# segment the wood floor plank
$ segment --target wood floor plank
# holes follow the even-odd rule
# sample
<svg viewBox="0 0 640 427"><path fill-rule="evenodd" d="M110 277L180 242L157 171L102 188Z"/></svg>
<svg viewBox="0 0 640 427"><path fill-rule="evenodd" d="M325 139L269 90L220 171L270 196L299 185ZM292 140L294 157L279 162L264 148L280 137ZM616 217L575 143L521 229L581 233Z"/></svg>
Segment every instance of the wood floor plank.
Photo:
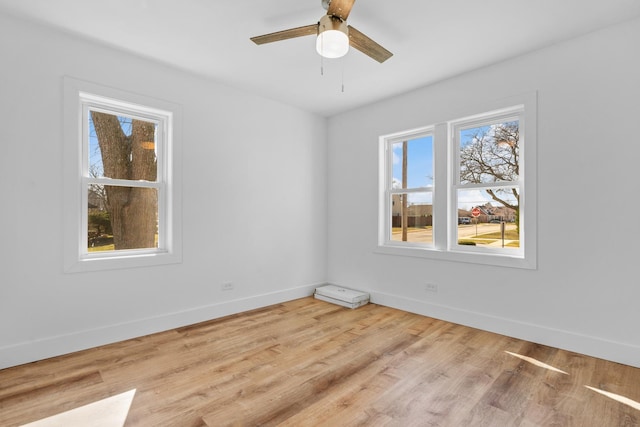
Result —
<svg viewBox="0 0 640 427"><path fill-rule="evenodd" d="M134 389L135 393L125 426L217 427L222 426L494 426L578 426L583 427L640 426L640 411L629 402L640 402L640 369L372 304L351 310L309 297L155 334L0 371L0 426L13 427Z"/></svg>
<svg viewBox="0 0 640 427"><path fill-rule="evenodd" d="M75 376L68 376L59 381L40 385L34 388L17 393L3 394L0 400L0 426L13 425L18 422L33 421L53 415L62 411L73 409L109 396L105 393L105 387L99 372L85 373ZM33 401L47 402L46 404L34 406Z"/></svg>

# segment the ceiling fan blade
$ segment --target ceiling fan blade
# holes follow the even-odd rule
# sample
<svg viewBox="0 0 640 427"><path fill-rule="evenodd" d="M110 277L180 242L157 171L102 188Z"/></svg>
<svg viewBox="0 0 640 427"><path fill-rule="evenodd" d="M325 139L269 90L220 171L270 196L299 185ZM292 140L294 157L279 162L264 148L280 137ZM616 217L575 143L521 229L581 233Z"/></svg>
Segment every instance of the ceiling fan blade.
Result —
<svg viewBox="0 0 640 427"><path fill-rule="evenodd" d="M355 1L356 0L331 0L328 7L327 11L327 15L334 16L346 21Z"/></svg>
<svg viewBox="0 0 640 427"><path fill-rule="evenodd" d="M348 28L349 32L350 46L358 50L381 63L390 58L393 54L373 40L349 24Z"/></svg>
<svg viewBox="0 0 640 427"><path fill-rule="evenodd" d="M310 25L285 30L263 35L262 35L249 38L255 43L259 45L267 43L273 42L299 37L311 35L316 35L318 31L318 23Z"/></svg>

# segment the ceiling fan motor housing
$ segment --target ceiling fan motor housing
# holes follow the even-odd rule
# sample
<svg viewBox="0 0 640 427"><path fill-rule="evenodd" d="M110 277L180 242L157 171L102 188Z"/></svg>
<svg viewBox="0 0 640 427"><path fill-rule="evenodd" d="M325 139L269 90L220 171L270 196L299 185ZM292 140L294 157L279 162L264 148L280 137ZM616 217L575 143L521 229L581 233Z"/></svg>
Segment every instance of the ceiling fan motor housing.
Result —
<svg viewBox="0 0 640 427"><path fill-rule="evenodd" d="M316 43L317 52L324 57L329 58L337 58L343 56L348 52L349 46L348 26L341 18L328 15L324 15L320 20L318 26L318 37Z"/></svg>

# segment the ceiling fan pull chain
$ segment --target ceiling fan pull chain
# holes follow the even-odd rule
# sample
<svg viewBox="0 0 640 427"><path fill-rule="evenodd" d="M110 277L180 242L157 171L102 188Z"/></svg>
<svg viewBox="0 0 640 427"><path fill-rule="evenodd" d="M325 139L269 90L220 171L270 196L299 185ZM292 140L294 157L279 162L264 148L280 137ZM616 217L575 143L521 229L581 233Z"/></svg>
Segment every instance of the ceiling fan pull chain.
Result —
<svg viewBox="0 0 640 427"><path fill-rule="evenodd" d="M320 70L321 76L324 76L324 66L323 68L324 63L323 61L324 57L323 55L319 55L320 57ZM324 39L321 39L320 41L322 51L324 48ZM318 32L319 34L319 30L318 28ZM320 25L319 23L318 25Z"/></svg>
<svg viewBox="0 0 640 427"><path fill-rule="evenodd" d="M344 79L345 67L345 63L346 59L343 57L341 60L342 69L341 82L341 90L343 94L345 92L344 87Z"/></svg>

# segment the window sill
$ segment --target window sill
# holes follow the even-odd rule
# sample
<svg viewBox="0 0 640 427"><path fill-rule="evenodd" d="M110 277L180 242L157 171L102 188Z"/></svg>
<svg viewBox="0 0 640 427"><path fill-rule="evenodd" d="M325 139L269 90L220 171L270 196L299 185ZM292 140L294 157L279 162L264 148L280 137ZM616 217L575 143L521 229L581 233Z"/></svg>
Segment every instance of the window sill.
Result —
<svg viewBox="0 0 640 427"><path fill-rule="evenodd" d="M163 252L148 253L137 255L109 256L101 257L92 257L82 258L65 266L64 273L72 273L98 271L154 266L172 264L177 264L182 262L182 256L179 254Z"/></svg>
<svg viewBox="0 0 640 427"><path fill-rule="evenodd" d="M433 248L415 247L406 247L387 245L379 245L374 249L374 253L382 255L388 255L412 257L441 261L458 262L497 266L504 267L526 269L537 269L536 265L525 257L490 254L483 254L454 251L445 251Z"/></svg>

